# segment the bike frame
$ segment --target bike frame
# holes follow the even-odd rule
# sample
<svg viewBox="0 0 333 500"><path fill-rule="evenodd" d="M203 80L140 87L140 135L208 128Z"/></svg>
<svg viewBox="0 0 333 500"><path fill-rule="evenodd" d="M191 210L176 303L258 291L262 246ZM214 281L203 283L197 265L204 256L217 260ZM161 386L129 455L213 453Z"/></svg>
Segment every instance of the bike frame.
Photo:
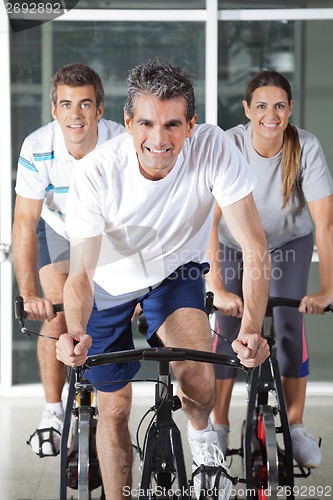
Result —
<svg viewBox="0 0 333 500"><path fill-rule="evenodd" d="M172 496L174 480L177 476L177 498L184 500L191 498L191 483L187 479L185 462L180 431L173 419L172 412L181 407L181 403L178 397L173 395L173 386L170 375L170 361L184 361L188 360L209 363L223 364L241 368L239 361L235 356L227 356L214 353L182 348L166 347L152 347L144 349L136 349L129 351L112 352L93 356L89 356L83 367L83 371L93 366L98 366L111 363L124 362L139 360L151 360L158 361L158 379L155 386L155 420L148 430L142 465L142 470L139 500L150 500L154 498L169 500L176 497ZM155 489L152 488L152 478L156 484Z"/></svg>

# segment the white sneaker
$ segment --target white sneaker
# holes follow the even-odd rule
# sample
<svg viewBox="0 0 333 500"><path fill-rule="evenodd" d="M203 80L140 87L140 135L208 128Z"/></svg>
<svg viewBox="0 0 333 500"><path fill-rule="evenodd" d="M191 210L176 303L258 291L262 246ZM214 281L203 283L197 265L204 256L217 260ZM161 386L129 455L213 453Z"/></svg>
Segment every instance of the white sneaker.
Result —
<svg viewBox="0 0 333 500"><path fill-rule="evenodd" d="M200 495L203 494L206 488L208 494L203 498L211 498L218 493L217 500L228 500L231 493L232 484L231 480L224 475L223 471L229 473L228 469L224 460L224 456L219 447L217 432L213 430L209 431L205 431L199 439L194 439L190 437L188 432L188 439L193 459L193 464L192 468L193 474L202 465L207 466L202 483L202 474L199 472L193 476L194 489L197 499L200 499ZM214 468L220 468L219 471L210 468ZM219 473L221 477L218 479Z"/></svg>
<svg viewBox="0 0 333 500"><path fill-rule="evenodd" d="M63 427L62 417L53 414L47 410L44 410L41 421L37 429L30 437L27 443L37 455L42 458L46 456L55 456L59 454L60 450L61 435Z"/></svg>
<svg viewBox="0 0 333 500"><path fill-rule="evenodd" d="M315 468L319 466L321 461L321 452L319 447L317 443L311 433L302 425L291 426L291 435L293 451L293 455L295 460L299 466L310 469Z"/></svg>
<svg viewBox="0 0 333 500"><path fill-rule="evenodd" d="M226 425L220 426L215 426L214 424L214 429L216 430L219 444L219 446L225 458L226 456L229 443L229 430L227 430L227 426Z"/></svg>

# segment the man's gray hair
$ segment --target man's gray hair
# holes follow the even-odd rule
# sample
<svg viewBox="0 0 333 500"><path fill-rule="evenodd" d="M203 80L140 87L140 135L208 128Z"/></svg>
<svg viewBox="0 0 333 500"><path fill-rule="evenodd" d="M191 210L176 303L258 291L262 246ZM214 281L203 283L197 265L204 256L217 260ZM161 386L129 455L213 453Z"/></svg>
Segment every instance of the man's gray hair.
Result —
<svg viewBox="0 0 333 500"><path fill-rule="evenodd" d="M185 73L183 69L179 67L173 67L169 62L161 63L157 60L153 60L136 66L130 71L127 79L128 85L127 99L124 108L130 119L134 117L135 99L140 96L151 95L159 99L172 99L180 97L184 97L186 108L186 119L188 123L195 116L195 97L191 77Z"/></svg>

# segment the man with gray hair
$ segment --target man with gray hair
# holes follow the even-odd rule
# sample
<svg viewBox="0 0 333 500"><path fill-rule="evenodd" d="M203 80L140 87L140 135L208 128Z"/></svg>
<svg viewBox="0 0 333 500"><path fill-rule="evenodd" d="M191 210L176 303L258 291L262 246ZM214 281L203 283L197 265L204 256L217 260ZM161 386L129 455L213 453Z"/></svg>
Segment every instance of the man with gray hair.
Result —
<svg viewBox="0 0 333 500"><path fill-rule="evenodd" d="M57 344L57 358L70 366L81 366L89 354L133 348L131 320L137 304L141 305L148 322L148 339L155 332L165 345L211 351L212 343L210 328L204 304L204 275L210 267L205 256L212 222L214 199L221 207L232 232L245 254L253 257L245 261L244 310L241 330L232 347L244 365L250 367L260 364L268 355L268 346L260 334L268 292L267 269L269 265L266 241L252 196L255 180L244 158L220 128L212 125L196 125L195 99L192 81L181 68L153 61L136 66L129 74L124 119L128 135L117 137L103 145L83 160L83 168L75 175L68 195L66 227L71 241L71 270L64 289L65 309L68 333L61 336ZM97 389L99 416L97 431L97 448L107 500L125 499L124 488L131 485L131 443L128 426L131 403L131 379L139 369L138 363L93 367L87 376ZM225 463L209 416L215 400L215 381L212 365L184 361L171 363L177 380L182 407L188 418L188 437L195 469L200 465L215 466ZM231 481L222 475L219 487L219 500L230 497ZM196 476L194 484L197 498L200 494L200 480ZM215 476L206 479L208 488L213 487Z"/></svg>

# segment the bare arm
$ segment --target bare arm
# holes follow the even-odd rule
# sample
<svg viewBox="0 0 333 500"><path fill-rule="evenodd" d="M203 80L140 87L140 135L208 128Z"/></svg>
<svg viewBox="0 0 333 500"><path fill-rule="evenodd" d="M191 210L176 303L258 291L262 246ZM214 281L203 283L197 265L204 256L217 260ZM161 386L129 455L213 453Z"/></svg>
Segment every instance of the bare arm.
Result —
<svg viewBox="0 0 333 500"><path fill-rule="evenodd" d="M244 266L243 283L244 311L242 318L240 332L237 340L233 342L233 348L242 359L242 362L248 366L253 366L263 361L268 354L268 348L261 337L261 328L265 312L268 296L271 270L269 253L265 236L257 210L251 194L238 202L223 208L223 213L229 228L242 250Z"/></svg>
<svg viewBox="0 0 333 500"><path fill-rule="evenodd" d="M100 237L71 241L71 267L69 276L65 284L64 291L64 306L68 333L60 336L59 340L56 344L57 354L57 358L61 361L70 366L79 366L83 364L86 359L88 350L91 345L91 338L86 332L87 324L92 310L94 297L93 290L93 277L100 250ZM74 345L74 340L77 345Z"/></svg>
<svg viewBox="0 0 333 500"><path fill-rule="evenodd" d="M38 289L38 279L36 267L37 261L37 240L36 227L40 217L43 203L43 200L36 200L23 197L17 195L15 205L13 229L13 255L15 272L20 292L24 299L24 307L30 319L41 320L52 320L55 315L50 301L39 296Z"/></svg>
<svg viewBox="0 0 333 500"><path fill-rule="evenodd" d="M312 314L323 314L325 307L333 303L333 195L320 200L307 203L315 226L316 242L318 251L320 278L320 288L319 292L311 295L305 296L302 300L299 310L302 312Z"/></svg>
<svg viewBox="0 0 333 500"><path fill-rule="evenodd" d="M43 200L35 200L22 197L17 194L15 206L13 229L13 254L16 276L20 292L25 299L38 296L38 283L36 270L37 256L37 245L36 226L39 220L42 208Z"/></svg>
<svg viewBox="0 0 333 500"><path fill-rule="evenodd" d="M218 226L222 215L222 211L215 201L214 208L214 216L207 254L210 262L210 271L205 276L208 288L214 293L214 305L222 314L240 318L243 313L243 304L241 298L234 294L225 290L220 262L220 245L218 235Z"/></svg>

